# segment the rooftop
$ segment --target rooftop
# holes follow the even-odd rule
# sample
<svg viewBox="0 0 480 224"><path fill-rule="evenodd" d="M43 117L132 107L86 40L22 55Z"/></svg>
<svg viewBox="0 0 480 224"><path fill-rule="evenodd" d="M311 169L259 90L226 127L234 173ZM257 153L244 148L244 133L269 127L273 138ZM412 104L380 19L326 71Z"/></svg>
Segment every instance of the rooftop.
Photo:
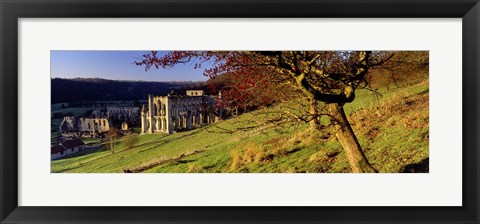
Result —
<svg viewBox="0 0 480 224"><path fill-rule="evenodd" d="M63 145L62 146L68 149L76 147L83 145L85 145L85 143L80 139L71 139L73 140L68 140L59 144Z"/></svg>
<svg viewBox="0 0 480 224"><path fill-rule="evenodd" d="M60 152L65 151L65 148L63 146L59 145L55 145L51 147L51 154L54 154Z"/></svg>

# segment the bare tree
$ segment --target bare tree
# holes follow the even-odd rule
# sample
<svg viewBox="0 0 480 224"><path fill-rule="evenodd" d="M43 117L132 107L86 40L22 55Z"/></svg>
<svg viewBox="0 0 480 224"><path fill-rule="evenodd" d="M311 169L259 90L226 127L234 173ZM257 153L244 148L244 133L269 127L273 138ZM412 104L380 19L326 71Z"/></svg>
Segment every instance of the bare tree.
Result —
<svg viewBox="0 0 480 224"><path fill-rule="evenodd" d="M113 154L115 153L115 146L118 135L117 130L113 127L112 126L108 132L107 131L107 136L109 147Z"/></svg>

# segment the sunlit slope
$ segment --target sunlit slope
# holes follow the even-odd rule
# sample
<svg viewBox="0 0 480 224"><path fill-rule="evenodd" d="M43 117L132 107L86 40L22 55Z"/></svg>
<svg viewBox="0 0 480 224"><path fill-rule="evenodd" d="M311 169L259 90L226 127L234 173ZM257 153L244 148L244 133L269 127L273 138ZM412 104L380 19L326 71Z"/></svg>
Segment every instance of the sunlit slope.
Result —
<svg viewBox="0 0 480 224"><path fill-rule="evenodd" d="M103 146L90 154L56 161L52 161L52 172L104 173L109 172L145 172L160 173L171 172L175 173L194 172L249 172L253 173L264 172L351 172L340 144L332 137L320 132L310 130L307 124L299 124L283 130L278 130L275 125L267 124L251 129L242 130L231 133L225 130L237 129L242 122L254 118L261 119L259 113L248 113L235 118L198 129L170 135L139 135L134 147L127 147L126 136L118 140L114 154ZM429 105L428 80L406 87L395 87L379 89L383 96L379 98L367 91L358 91L355 102L346 105L347 115L369 161L380 172L428 172L429 143ZM322 119L323 124L328 123L327 119Z"/></svg>

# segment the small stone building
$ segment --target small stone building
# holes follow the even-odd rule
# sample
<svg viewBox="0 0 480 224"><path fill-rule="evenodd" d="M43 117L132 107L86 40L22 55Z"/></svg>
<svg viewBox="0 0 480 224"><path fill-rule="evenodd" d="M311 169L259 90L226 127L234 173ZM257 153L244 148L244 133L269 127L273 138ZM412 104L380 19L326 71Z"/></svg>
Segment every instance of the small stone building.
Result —
<svg viewBox="0 0 480 224"><path fill-rule="evenodd" d="M51 147L51 160L54 160L62 158L66 156L65 149L63 146L59 145L54 145L52 146Z"/></svg>
<svg viewBox="0 0 480 224"><path fill-rule="evenodd" d="M72 139L60 143L51 147L51 159L53 160L65 157L67 156L81 151L84 150L85 144L81 139Z"/></svg>
<svg viewBox="0 0 480 224"><path fill-rule="evenodd" d="M187 90L186 95L148 96L148 103L147 107L143 106L141 112L141 133L160 133L171 134L180 130L188 130L205 125L213 123L222 117L221 108L216 108L218 99L221 97L221 93L217 96L203 95L203 90Z"/></svg>
<svg viewBox="0 0 480 224"><path fill-rule="evenodd" d="M125 122L122 122L121 126L121 130L124 131L128 131L129 127L128 128L128 123L124 121Z"/></svg>

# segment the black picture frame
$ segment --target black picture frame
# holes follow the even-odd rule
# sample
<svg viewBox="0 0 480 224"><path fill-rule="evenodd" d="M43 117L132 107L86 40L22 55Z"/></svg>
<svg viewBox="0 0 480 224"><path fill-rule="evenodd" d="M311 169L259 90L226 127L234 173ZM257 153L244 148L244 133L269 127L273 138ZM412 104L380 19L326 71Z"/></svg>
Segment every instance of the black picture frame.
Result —
<svg viewBox="0 0 480 224"><path fill-rule="evenodd" d="M145 0L141 1L129 0L110 1L78 0L0 0L1 23L0 28L1 45L0 64L1 71L0 80L0 215L1 223L476 223L480 223L479 204L480 200L479 187L479 123L478 114L479 100L480 8L478 0L300 0L244 0ZM189 17L211 17L216 18L237 17L260 18L294 17L311 18L315 17L378 18L462 18L463 64L462 84L463 176L463 206L459 207L30 207L18 206L18 110L18 18L76 18L90 18Z"/></svg>

